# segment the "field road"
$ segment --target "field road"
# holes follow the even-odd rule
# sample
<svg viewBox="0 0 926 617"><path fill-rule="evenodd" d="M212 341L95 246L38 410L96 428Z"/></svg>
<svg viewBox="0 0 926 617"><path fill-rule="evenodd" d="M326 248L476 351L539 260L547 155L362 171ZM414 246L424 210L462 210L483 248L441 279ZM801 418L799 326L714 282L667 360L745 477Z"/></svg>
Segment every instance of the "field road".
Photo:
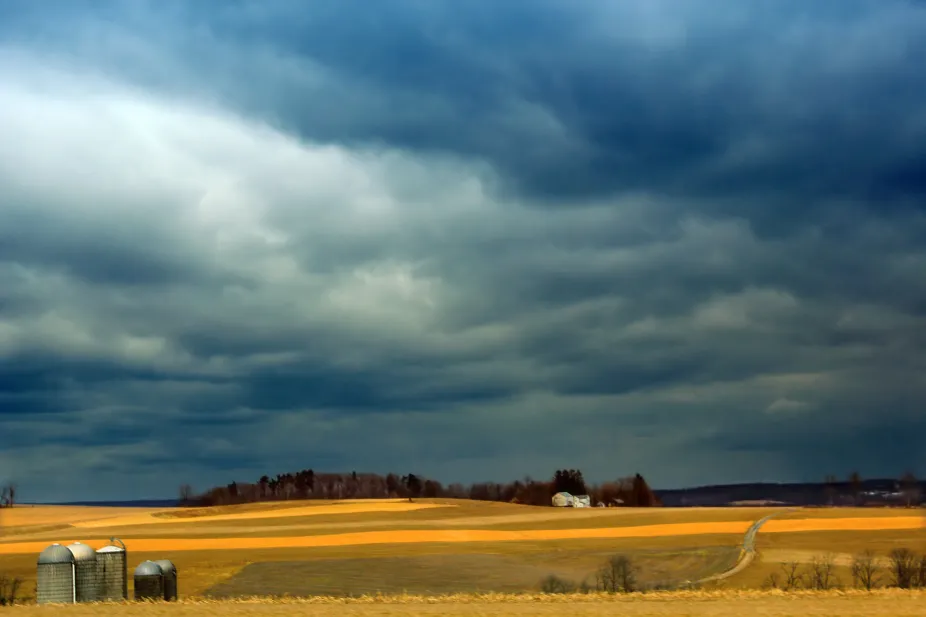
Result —
<svg viewBox="0 0 926 617"><path fill-rule="evenodd" d="M751 525L744 536L741 557L733 568L719 574L710 576L693 582L693 584L701 584L725 579L740 573L748 567L754 559L756 554L755 545L756 535L763 525L773 518L788 512L796 511L798 508L790 508L790 509L770 514L761 518Z"/></svg>

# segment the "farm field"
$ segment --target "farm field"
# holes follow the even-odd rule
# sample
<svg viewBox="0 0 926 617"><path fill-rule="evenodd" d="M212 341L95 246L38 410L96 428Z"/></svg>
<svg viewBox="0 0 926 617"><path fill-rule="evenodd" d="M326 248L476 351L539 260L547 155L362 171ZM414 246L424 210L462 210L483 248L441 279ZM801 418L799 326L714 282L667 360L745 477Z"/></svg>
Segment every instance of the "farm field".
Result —
<svg viewBox="0 0 926 617"><path fill-rule="evenodd" d="M288 615L344 615L348 617L372 617L406 615L438 615L451 617L560 615L565 614L593 617L618 614L633 617L662 617L681 615L692 617L738 617L742 615L761 615L765 617L780 617L798 615L838 617L909 617L922 615L926 594L920 591L879 590L872 592L799 592L787 595L780 592L662 592L603 597L597 596L453 596L437 599L412 596L382 600L321 598L309 601L260 599L243 601L181 602L174 604L84 605L56 608L29 606L12 608L11 614L26 617L44 615L146 617L176 616L185 617L218 617L222 615L268 617Z"/></svg>
<svg viewBox="0 0 926 617"><path fill-rule="evenodd" d="M155 509L24 506L5 512L0 540L0 573L23 578L27 595L34 589L36 556L48 543L82 541L98 549L113 535L126 541L130 570L145 559L169 558L178 566L181 597L208 595L219 598L272 594L313 595L349 595L404 592L422 594L537 591L542 578L552 574L577 584L589 579L605 560L618 553L629 555L640 570L641 584L669 583L715 576L733 567L740 557L744 533L757 519L775 513L757 535L758 558L742 572L717 584L732 588L756 588L786 561L808 562L819 553L834 553L839 568L845 569L852 553L869 547L882 555L898 545L921 551L926 548L923 511L918 510L737 508L561 509L459 500L359 500L355 501L266 503L214 508Z"/></svg>

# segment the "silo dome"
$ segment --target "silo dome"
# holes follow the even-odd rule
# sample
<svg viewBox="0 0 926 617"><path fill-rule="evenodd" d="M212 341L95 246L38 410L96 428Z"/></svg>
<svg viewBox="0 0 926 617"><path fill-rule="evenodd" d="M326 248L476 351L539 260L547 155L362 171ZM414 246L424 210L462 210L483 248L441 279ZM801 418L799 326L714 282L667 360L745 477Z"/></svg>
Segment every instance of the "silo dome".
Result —
<svg viewBox="0 0 926 617"><path fill-rule="evenodd" d="M40 553L37 562L39 565L50 564L66 564L74 563L75 559L73 553L68 548L56 543L49 546Z"/></svg>
<svg viewBox="0 0 926 617"><path fill-rule="evenodd" d="M74 555L74 560L78 562L88 560L96 560L96 552L90 546L78 542L74 542L66 548Z"/></svg>
<svg viewBox="0 0 926 617"><path fill-rule="evenodd" d="M134 576L161 576L163 571L159 565L152 561L148 560L141 563L137 566L134 572Z"/></svg>

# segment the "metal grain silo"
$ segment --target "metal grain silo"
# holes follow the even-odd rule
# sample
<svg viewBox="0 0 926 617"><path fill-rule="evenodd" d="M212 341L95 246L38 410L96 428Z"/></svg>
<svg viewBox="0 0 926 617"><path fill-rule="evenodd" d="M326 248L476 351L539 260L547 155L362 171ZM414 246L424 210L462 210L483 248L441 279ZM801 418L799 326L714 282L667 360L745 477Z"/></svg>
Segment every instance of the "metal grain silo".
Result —
<svg viewBox="0 0 926 617"><path fill-rule="evenodd" d="M158 599L164 599L164 576L161 568L157 563L147 560L138 565L134 572L134 592L135 600Z"/></svg>
<svg viewBox="0 0 926 617"><path fill-rule="evenodd" d="M99 587L98 600L103 601L120 601L128 598L127 589L127 555L124 543L116 538L111 538L112 544L105 546L97 551L97 563ZM116 546L114 542L118 542L122 546Z"/></svg>
<svg viewBox="0 0 926 617"><path fill-rule="evenodd" d="M43 550L38 557L37 565L36 599L38 604L55 603L76 603L76 590L75 561L73 553L62 545L55 543Z"/></svg>
<svg viewBox="0 0 926 617"><path fill-rule="evenodd" d="M171 561L166 559L154 561L162 570L164 584L164 599L168 601L177 600L178 594L177 569Z"/></svg>
<svg viewBox="0 0 926 617"><path fill-rule="evenodd" d="M75 569L76 602L93 602L97 600L99 591L99 583L96 559L96 552L89 546L76 541L67 547L74 557Z"/></svg>

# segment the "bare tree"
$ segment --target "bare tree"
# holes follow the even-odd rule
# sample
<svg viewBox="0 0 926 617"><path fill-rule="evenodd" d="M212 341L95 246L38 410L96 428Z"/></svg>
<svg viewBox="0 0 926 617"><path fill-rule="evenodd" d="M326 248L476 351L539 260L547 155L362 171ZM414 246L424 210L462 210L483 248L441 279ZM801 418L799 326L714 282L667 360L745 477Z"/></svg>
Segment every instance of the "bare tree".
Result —
<svg viewBox="0 0 926 617"><path fill-rule="evenodd" d="M853 558L851 569L854 586L871 591L870 590L877 586L880 572L880 567L874 553L870 550L866 550Z"/></svg>
<svg viewBox="0 0 926 617"><path fill-rule="evenodd" d="M861 504L862 483L862 479L858 471L853 471L849 476L849 483L853 499L853 503L857 506Z"/></svg>
<svg viewBox="0 0 926 617"><path fill-rule="evenodd" d="M899 548L891 551L890 556L892 580L894 586L906 589L914 586L916 582L918 566L917 559L913 552L906 548Z"/></svg>
<svg viewBox="0 0 926 617"><path fill-rule="evenodd" d="M13 507L15 504L15 497L17 488L15 483L10 482L2 487L0 490L0 507Z"/></svg>
<svg viewBox="0 0 926 617"><path fill-rule="evenodd" d="M825 475L824 482L824 491L826 500L828 505L833 506L837 493L837 485L838 481L835 475Z"/></svg>
<svg viewBox="0 0 926 617"><path fill-rule="evenodd" d="M188 484L182 484L179 488L178 494L181 504L189 504L193 501L194 495L192 487Z"/></svg>
<svg viewBox="0 0 926 617"><path fill-rule="evenodd" d="M920 556L917 571L917 579L916 583L918 587L922 587L926 588L926 554Z"/></svg>
<svg viewBox="0 0 926 617"><path fill-rule="evenodd" d="M595 588L589 581L587 576L578 586L577 591L583 594L588 594L595 590Z"/></svg>
<svg viewBox="0 0 926 617"><path fill-rule="evenodd" d="M784 578L782 589L789 591L799 588L801 580L800 563L795 561L782 564L782 567Z"/></svg>
<svg viewBox="0 0 926 617"><path fill-rule="evenodd" d="M542 580L541 585L541 590L543 593L556 594L564 594L576 592L577 587L574 582L561 578L552 574Z"/></svg>
<svg viewBox="0 0 926 617"><path fill-rule="evenodd" d="M622 555L617 555L610 558L597 574L597 585L599 590L611 593L623 592L629 593L637 590L636 569L629 557Z"/></svg>
<svg viewBox="0 0 926 617"><path fill-rule="evenodd" d="M921 494L919 482L912 471L907 471L902 477L900 481L901 489L907 506L909 507L919 505L921 498Z"/></svg>
<svg viewBox="0 0 926 617"><path fill-rule="evenodd" d="M10 606L15 604L19 589L22 583L22 580L18 578L9 578L3 575L0 575L0 606Z"/></svg>
<svg viewBox="0 0 926 617"><path fill-rule="evenodd" d="M839 584L834 575L835 564L832 555L814 556L809 565L809 569L806 576L806 586L808 589L821 590L827 590Z"/></svg>
<svg viewBox="0 0 926 617"><path fill-rule="evenodd" d="M773 572L768 575L765 581L763 587L770 589L779 589L781 585L778 573Z"/></svg>

